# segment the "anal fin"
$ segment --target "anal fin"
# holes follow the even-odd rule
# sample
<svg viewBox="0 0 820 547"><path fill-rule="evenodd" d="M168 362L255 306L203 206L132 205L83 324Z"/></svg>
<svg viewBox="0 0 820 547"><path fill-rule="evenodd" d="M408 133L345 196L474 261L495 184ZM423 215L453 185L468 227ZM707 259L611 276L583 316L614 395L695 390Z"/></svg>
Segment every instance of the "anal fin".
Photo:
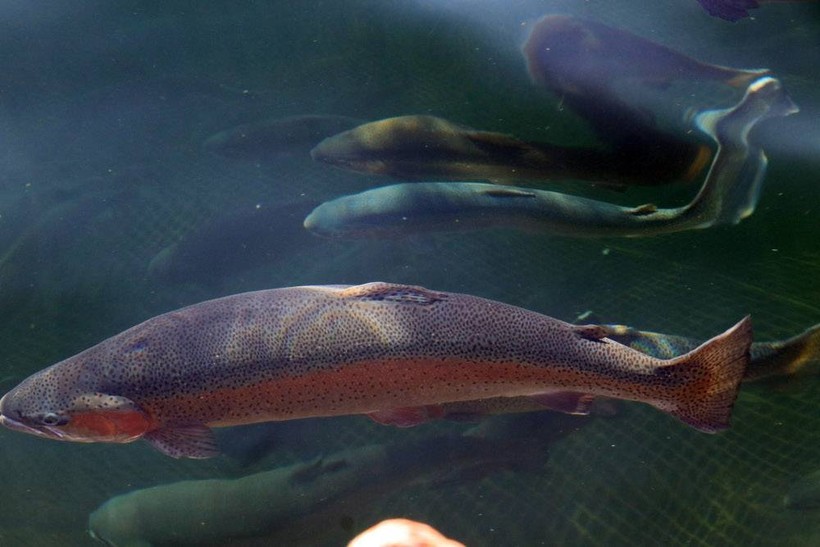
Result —
<svg viewBox="0 0 820 547"><path fill-rule="evenodd" d="M561 391L533 395L529 397L548 409L568 414L579 415L588 415L595 399L594 395L583 393L567 391Z"/></svg>
<svg viewBox="0 0 820 547"><path fill-rule="evenodd" d="M411 407L407 407L378 411L367 413L367 416L376 422L385 425L390 425L402 428L411 427L444 417L445 411L441 405L427 405L429 406Z"/></svg>

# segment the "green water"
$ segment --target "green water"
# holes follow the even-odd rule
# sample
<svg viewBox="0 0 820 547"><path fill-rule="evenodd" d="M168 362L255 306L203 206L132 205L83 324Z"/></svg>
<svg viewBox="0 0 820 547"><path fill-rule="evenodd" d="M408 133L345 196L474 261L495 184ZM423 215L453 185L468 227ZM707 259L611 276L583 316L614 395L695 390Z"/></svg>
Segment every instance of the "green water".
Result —
<svg viewBox="0 0 820 547"><path fill-rule="evenodd" d="M267 2L4 2L0 9L0 239L0 387L7 391L24 377L159 313L217 296L279 286L391 281L480 295L569 320L588 310L605 321L706 339L752 313L757 341L788 337L820 321L819 123L820 7L807 3L765 5L749 19L733 24L707 16L694 0L571 2L463 0ZM219 266L218 279L167 281L148 274L153 257L202 224L262 204L321 201L392 182L387 178L354 174L315 163L305 153L263 161L234 161L205 152L201 143L218 131L258 119L304 114L337 114L370 120L405 114L432 114L483 129L569 144L590 143L591 129L556 98L530 84L519 50L527 24L548 12L573 13L623 27L709 62L752 68L768 67L781 78L801 113L763 123L752 135L768 153L770 165L756 213L741 224L647 239L571 239L501 230L371 241L314 241L294 247L275 240L263 259ZM538 470L499 470L441 485L398 483L344 500L297 540L303 545L342 545L357 532L384 518L398 515L425 521L469 545L814 545L820 535L818 512L785 509L782 499L792 484L820 468L820 382L810 377L784 388L745 386L736 404L732 430L715 437L701 434L646 406L624 403L612 418L577 418L551 446ZM260 461L245 469L227 456L207 461L174 461L142 443L104 446L45 441L7 430L0 431L0 545L95 545L86 532L88 515L112 496L139 488L188 479L234 477L374 443L398 443L443 432L461 433L473 424L436 424L396 431L355 416L293 429ZM591 190L587 194L624 203L681 203L694 189L680 184L649 189ZM275 529L257 544L284 544Z"/></svg>

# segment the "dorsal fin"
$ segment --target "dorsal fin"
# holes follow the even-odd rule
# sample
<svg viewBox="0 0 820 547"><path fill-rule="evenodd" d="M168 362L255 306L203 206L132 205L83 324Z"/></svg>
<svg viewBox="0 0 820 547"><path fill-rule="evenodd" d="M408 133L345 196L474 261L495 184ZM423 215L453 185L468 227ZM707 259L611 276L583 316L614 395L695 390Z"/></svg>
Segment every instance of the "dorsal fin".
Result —
<svg viewBox="0 0 820 547"><path fill-rule="evenodd" d="M380 282L374 282L361 285L350 287L342 291L341 295L346 298L352 298L364 300L397 302L424 305L429 305L446 299L447 295L445 293L435 292L418 286L395 284Z"/></svg>
<svg viewBox="0 0 820 547"><path fill-rule="evenodd" d="M570 325L574 333L582 338L593 341L599 341L613 333L613 329L606 325L588 324L584 325Z"/></svg>
<svg viewBox="0 0 820 547"><path fill-rule="evenodd" d="M533 191L528 191L515 188L493 188L489 189L481 190L481 194L493 197L504 198L512 197L517 198L525 197L526 198L533 198L537 196Z"/></svg>

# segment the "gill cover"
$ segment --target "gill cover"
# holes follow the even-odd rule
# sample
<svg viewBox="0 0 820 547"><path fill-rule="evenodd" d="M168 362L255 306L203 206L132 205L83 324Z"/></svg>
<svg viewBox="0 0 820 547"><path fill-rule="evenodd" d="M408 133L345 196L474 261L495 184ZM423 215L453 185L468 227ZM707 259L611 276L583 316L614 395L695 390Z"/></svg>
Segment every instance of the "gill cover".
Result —
<svg viewBox="0 0 820 547"><path fill-rule="evenodd" d="M77 396L73 401L68 412L69 422L62 427L69 439L77 441L128 442L139 438L151 428L151 419L136 403L126 397L99 393L90 393Z"/></svg>

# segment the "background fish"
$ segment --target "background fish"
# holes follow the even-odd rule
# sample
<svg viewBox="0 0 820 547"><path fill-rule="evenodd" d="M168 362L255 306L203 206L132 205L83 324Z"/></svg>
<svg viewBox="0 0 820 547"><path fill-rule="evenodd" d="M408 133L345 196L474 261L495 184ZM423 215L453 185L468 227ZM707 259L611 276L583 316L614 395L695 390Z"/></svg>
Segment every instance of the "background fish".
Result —
<svg viewBox="0 0 820 547"><path fill-rule="evenodd" d="M306 228L320 235L331 237L393 237L421 232L474 230L491 227L503 227L576 237L602 237L613 236L640 237L709 227L721 224L735 224L752 214L756 206L767 164L765 152L748 141L748 133L763 119L795 113L797 109L777 79L764 77L750 85L744 97L733 108L701 112L696 117L697 126L719 145L701 189L689 204L684 207L659 209L651 204L634 207L625 207L587 198L542 190L518 188L502 188L480 183L408 183L379 188L325 202L309 214L304 222Z"/></svg>
<svg viewBox="0 0 820 547"><path fill-rule="evenodd" d="M666 158L662 161L654 161L654 154L641 153L640 169L635 166L634 157L600 147L565 146L521 140L505 134L478 130L437 117L426 115L410 115L384 119L367 123L323 140L310 152L314 160L350 170L370 174L386 175L405 180L486 180L499 184L539 184L568 180L583 180L605 185L655 185L681 179L692 179L708 161L709 153L705 146L699 158L684 157L679 161Z"/></svg>
<svg viewBox="0 0 820 547"><path fill-rule="evenodd" d="M746 70L704 63L662 45L621 29L590 20L568 15L546 15L533 25L522 50L532 82L555 93L565 106L583 117L591 126L599 138L611 147L626 174L631 167L662 173L662 165L674 165L689 179L696 177L708 155L700 143L686 138L682 133L660 128L644 101L629 98L622 88L624 83L637 83L655 88L668 85L675 80L717 82L742 89L756 79L770 72L766 69Z"/></svg>
<svg viewBox="0 0 820 547"><path fill-rule="evenodd" d="M0 400L0 423L12 429L52 439L82 442L129 442L142 437L163 453L176 457L206 458L218 453L210 427L323 416L366 414L383 423L411 425L416 415L427 415L442 403L502 396L534 396L541 402L550 399L588 401L592 395L643 401L700 430L713 433L725 428L747 363L752 327L748 318L688 354L669 360L659 360L607 339L605 327L577 326L519 308L463 294L436 292L414 286L372 283L358 286L320 286L265 290L220 298L155 317L24 380Z"/></svg>
<svg viewBox="0 0 820 547"><path fill-rule="evenodd" d="M215 285L246 270L285 259L299 251L320 244L317 240L309 236L301 226L302 219L317 204L313 201L304 200L284 203L262 203L241 207L205 222L182 236L178 241L163 249L152 258L147 269L149 277L165 283L196 283Z"/></svg>
<svg viewBox="0 0 820 547"><path fill-rule="evenodd" d="M204 144L205 149L218 155L233 159L256 161L270 161L281 155L304 154L323 139L361 124L362 120L345 116L333 115L299 115L264 120L240 125L217 133L208 138Z"/></svg>

